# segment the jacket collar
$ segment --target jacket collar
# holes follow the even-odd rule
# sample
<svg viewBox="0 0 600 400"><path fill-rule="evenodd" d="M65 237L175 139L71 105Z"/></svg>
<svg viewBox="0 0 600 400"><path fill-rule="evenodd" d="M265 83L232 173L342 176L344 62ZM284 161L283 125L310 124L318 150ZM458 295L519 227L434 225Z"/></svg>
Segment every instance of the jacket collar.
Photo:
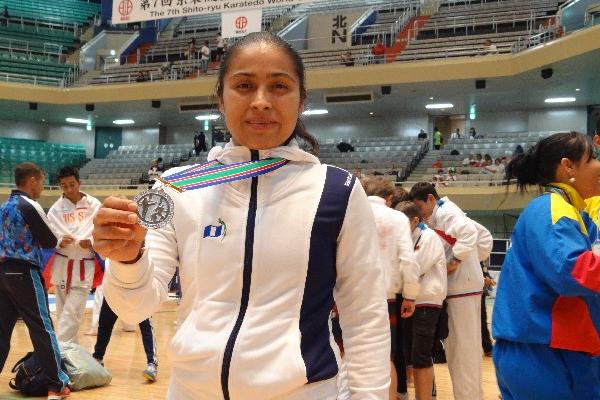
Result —
<svg viewBox="0 0 600 400"><path fill-rule="evenodd" d="M369 202L373 204L377 204L381 205L386 206L386 200L378 196L368 196L368 198Z"/></svg>
<svg viewBox="0 0 600 400"><path fill-rule="evenodd" d="M29 198L31 198L30 195L23 191L18 189L13 189L10 195L12 196L16 196L20 195Z"/></svg>
<svg viewBox="0 0 600 400"><path fill-rule="evenodd" d="M320 163L318 158L300 149L296 140L292 139L289 144L265 150L259 150L259 159L263 159L271 157L280 157L292 161L316 164ZM224 164L228 164L240 162L249 161L251 156L248 147L236 145L231 139L224 147L219 146L213 147L210 151L207 157L207 161L211 161L216 160Z"/></svg>
<svg viewBox="0 0 600 400"><path fill-rule="evenodd" d="M565 199L568 202L580 211L586 208L586 205L584 200L574 188L568 184L562 183L553 182L548 185L549 187L553 187L557 188L564 193Z"/></svg>

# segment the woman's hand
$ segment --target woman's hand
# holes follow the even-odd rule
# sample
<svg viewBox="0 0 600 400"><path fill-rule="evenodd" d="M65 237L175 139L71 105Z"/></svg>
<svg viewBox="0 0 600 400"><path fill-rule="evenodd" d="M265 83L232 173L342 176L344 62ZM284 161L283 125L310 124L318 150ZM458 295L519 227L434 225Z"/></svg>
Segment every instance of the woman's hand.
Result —
<svg viewBox="0 0 600 400"><path fill-rule="evenodd" d="M106 199L94 219L94 228L93 232L94 244L94 249L103 257L122 262L135 262L141 255L141 249L143 245L147 230L138 224L137 208L137 204L133 201L123 198L111 196Z"/></svg>

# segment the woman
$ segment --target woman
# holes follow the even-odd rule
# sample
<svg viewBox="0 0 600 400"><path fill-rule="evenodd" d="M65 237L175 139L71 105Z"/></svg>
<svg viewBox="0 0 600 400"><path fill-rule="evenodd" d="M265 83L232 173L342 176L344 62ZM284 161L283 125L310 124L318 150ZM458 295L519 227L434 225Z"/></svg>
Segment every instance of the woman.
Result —
<svg viewBox="0 0 600 400"><path fill-rule="evenodd" d="M517 185L522 191L531 184L544 187L544 193L530 202L519 218L512 237L512 245L507 254L502 268L493 315L493 335L496 339L493 354L499 386L504 400L554 399L559 400L600 399L600 257L592 252L589 234L593 227L581 213L585 206L584 199L600 195L600 165L591 141L582 134L572 132L555 134L541 140L525 154L521 154L511 161L507 168L507 176L516 178Z"/></svg>
<svg viewBox="0 0 600 400"><path fill-rule="evenodd" d="M316 149L318 145L298 120L306 98L303 64L298 54L283 40L267 32L248 35L229 49L220 67L217 88L220 109L233 138L226 146L213 148L207 158L227 164L279 157L288 161L283 167L261 176L182 193L164 187L174 203L174 218L166 227L148 231L137 224L136 204L125 199L107 198L97 218L94 233L96 250L110 259L111 268L106 280L105 293L110 305L124 321L136 323L151 315L166 297L168 284L178 265L183 293L179 313L180 327L171 344L172 379L167 398L180 400L193 399L337 399L338 350L331 337L328 316L336 299L345 346L345 367L351 398L386 398L390 379L389 364L390 343L385 288L381 267L377 264L378 250L374 220L361 184L344 170L319 164L318 158L300 149L296 139L303 139ZM165 172L162 179L166 179L184 167Z"/></svg>

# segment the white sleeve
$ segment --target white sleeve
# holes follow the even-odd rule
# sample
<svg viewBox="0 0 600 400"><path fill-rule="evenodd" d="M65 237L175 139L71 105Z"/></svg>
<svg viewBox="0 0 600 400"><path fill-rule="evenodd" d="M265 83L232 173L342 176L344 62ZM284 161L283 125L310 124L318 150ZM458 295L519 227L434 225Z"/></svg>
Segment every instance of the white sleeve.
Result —
<svg viewBox="0 0 600 400"><path fill-rule="evenodd" d="M344 221L338 241L337 256L337 276L335 295L345 347L345 358L348 380L348 386L352 400L371 400L387 398L390 381L389 353L390 345L390 333L387 306L387 294L382 268L378 261L379 249L375 224L371 208L361 185L357 181L351 193Z"/></svg>
<svg viewBox="0 0 600 400"><path fill-rule="evenodd" d="M403 283L402 294L403 298L415 300L419 292L419 285L420 267L416 260L413 241L411 236L410 225L408 218L400 214L395 227L398 252L398 261Z"/></svg>
<svg viewBox="0 0 600 400"><path fill-rule="evenodd" d="M462 261L468 257L470 253L477 250L477 230L472 220L465 215L460 215L457 213L447 213L445 216L445 233L456 239L456 241L452 248L452 250L454 257Z"/></svg>
<svg viewBox="0 0 600 400"><path fill-rule="evenodd" d="M104 285L104 291L107 301L116 314L127 323L136 324L152 316L159 308L162 302L166 300L168 295L168 284L173 276L177 265L179 265L176 237L172 223L163 228L156 230L149 230L145 240L146 248L140 260L133 264L124 264L107 258L107 262L110 266L109 271L105 276Z"/></svg>
<svg viewBox="0 0 600 400"><path fill-rule="evenodd" d="M93 224L93 220L95 217L101 206L101 203L97 199L93 198L90 202L90 208L88 213L85 219L79 223L78 229L75 235L77 240L92 240Z"/></svg>
<svg viewBox="0 0 600 400"><path fill-rule="evenodd" d="M490 255L493 247L493 238L489 230L477 222L472 220L477 230L478 237L477 238L477 243L478 257L479 261L483 261L487 259Z"/></svg>
<svg viewBox="0 0 600 400"><path fill-rule="evenodd" d="M422 276L429 272L434 265L441 261L445 267L446 259L443 245L441 240L438 235L429 229L422 233L420 242L419 243L419 249L415 252L420 268L420 275ZM430 235L426 232L432 233Z"/></svg>
<svg viewBox="0 0 600 400"><path fill-rule="evenodd" d="M57 238L57 249L64 236L70 235L68 228L64 223L64 221L61 217L59 209L56 202L51 207L48 212L47 217L51 230L54 232Z"/></svg>

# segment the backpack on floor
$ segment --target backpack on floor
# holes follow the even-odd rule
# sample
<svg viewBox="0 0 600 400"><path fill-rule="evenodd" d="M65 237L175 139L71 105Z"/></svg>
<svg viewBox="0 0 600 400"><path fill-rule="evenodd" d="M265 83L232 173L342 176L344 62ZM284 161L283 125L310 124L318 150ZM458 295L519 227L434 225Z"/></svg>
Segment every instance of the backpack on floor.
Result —
<svg viewBox="0 0 600 400"><path fill-rule="evenodd" d="M16 374L14 378L9 381L9 385L12 389L20 392L26 396L46 396L48 392L49 381L44 372L41 364L33 352L29 352L13 366L12 372Z"/></svg>

